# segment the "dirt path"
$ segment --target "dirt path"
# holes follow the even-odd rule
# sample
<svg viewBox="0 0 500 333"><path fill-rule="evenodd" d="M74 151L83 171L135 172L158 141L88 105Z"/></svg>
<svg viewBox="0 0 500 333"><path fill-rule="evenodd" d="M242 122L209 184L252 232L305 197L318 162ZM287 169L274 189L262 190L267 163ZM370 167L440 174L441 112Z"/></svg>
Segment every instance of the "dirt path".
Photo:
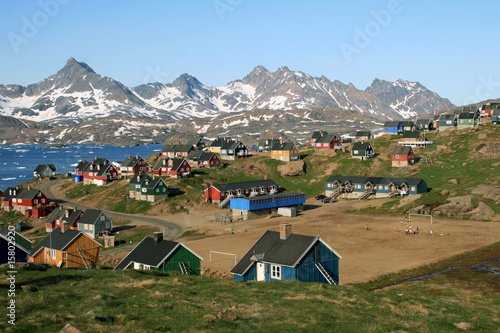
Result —
<svg viewBox="0 0 500 333"><path fill-rule="evenodd" d="M432 226L428 217L414 217L411 223L400 224L402 217L378 215L354 214L346 213L347 210L356 209L369 205L380 205L390 199L379 199L370 201L346 200L331 204L322 204L312 198L306 201L306 210L295 218L268 218L246 221L239 221L234 224L234 232L230 231L231 226L204 222L193 215L193 227L212 236L204 239L182 239L181 241L204 258L202 265L206 268L228 274L234 263L234 257L213 253L211 263L209 250L236 254L237 258L241 258L266 230L279 230L278 225L285 221L292 224L293 232L314 236L319 235L343 257L340 263L340 279L342 284L365 282L382 275L427 264L497 242L500 231L500 223L454 220L433 218ZM419 228L421 233L407 236L403 230L411 225ZM365 231L365 224L369 226L370 231ZM430 235L430 228L435 235Z"/></svg>

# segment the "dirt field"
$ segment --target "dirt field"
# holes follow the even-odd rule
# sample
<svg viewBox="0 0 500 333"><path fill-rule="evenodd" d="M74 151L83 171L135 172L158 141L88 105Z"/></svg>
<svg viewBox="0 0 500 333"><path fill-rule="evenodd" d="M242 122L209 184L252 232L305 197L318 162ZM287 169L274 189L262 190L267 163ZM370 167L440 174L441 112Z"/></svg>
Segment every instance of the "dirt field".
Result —
<svg viewBox="0 0 500 333"><path fill-rule="evenodd" d="M285 221L292 224L292 232L314 236L319 235L343 257L340 261L340 284L350 284L368 281L382 275L427 264L497 242L500 231L500 222L488 222L466 221L434 218L431 226L429 217L412 217L411 223L399 222L405 217L357 214L350 214L345 211L371 205L379 205L391 199L380 199L368 201L352 200L328 204L324 204L310 198L306 203L306 210L294 218L267 218L256 220L234 222L234 232L230 231L231 226L205 222L203 216L212 212L193 212L192 220L193 228L201 232L206 232L210 237L195 239L196 237L180 239L186 245L204 258L202 266L213 272L229 273L234 264L234 257L213 253L211 263L209 251L216 251L236 254L237 258L241 258L266 230L279 230L279 224ZM406 235L405 231L410 225L414 228L418 226L420 230L419 234ZM178 223L187 223L185 216L176 216L168 220L179 219ZM369 230L364 230L367 223ZM435 235L430 235L430 228Z"/></svg>

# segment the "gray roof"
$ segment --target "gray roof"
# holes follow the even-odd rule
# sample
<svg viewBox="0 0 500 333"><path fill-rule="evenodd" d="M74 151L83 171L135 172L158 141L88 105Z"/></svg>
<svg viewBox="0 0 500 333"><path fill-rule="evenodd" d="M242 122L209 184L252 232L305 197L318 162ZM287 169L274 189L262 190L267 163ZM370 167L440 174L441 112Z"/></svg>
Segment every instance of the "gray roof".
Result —
<svg viewBox="0 0 500 333"><path fill-rule="evenodd" d="M211 144L210 146L213 147L221 147L224 141L228 140L231 141L231 138L229 137L217 137Z"/></svg>
<svg viewBox="0 0 500 333"><path fill-rule="evenodd" d="M85 237L89 237L91 239L100 246L102 245L88 236L84 233L78 230L69 229L64 232L65 233L61 232L61 228L57 227L38 244L30 252L30 256L34 256L38 252L44 247L61 251L65 249L71 242L81 234Z"/></svg>
<svg viewBox="0 0 500 333"><path fill-rule="evenodd" d="M328 133L325 131L321 131L321 130L319 131L314 131L311 138L314 139L316 139L321 136L322 132L323 134L323 135Z"/></svg>
<svg viewBox="0 0 500 333"><path fill-rule="evenodd" d="M0 197L4 198L5 201L8 201L12 199L12 198L16 198L30 200L34 199L37 194L40 190L36 189L30 189L19 187L18 188L14 187L10 187L5 190L5 191ZM16 194L10 194L11 189L13 193L15 192Z"/></svg>
<svg viewBox="0 0 500 333"><path fill-rule="evenodd" d="M441 114L439 120L454 120L456 118L456 114Z"/></svg>
<svg viewBox="0 0 500 333"><path fill-rule="evenodd" d="M141 174L141 175L134 173L131 178L129 182L129 184L136 185L140 185L147 179L151 178L149 175L145 174Z"/></svg>
<svg viewBox="0 0 500 333"><path fill-rule="evenodd" d="M194 149L192 145L186 144L182 145L165 145L163 150L161 151L164 152L183 153L187 153Z"/></svg>
<svg viewBox="0 0 500 333"><path fill-rule="evenodd" d="M363 137L368 136L366 137L371 137L371 132L369 131L356 131L355 136L358 137Z"/></svg>
<svg viewBox="0 0 500 333"><path fill-rule="evenodd" d="M413 150L411 146L396 146L393 150L392 155L409 155L409 153Z"/></svg>
<svg viewBox="0 0 500 333"><path fill-rule="evenodd" d="M188 156L188 159L194 161L199 161L201 162L206 161L210 161L216 154L211 152L197 151L192 151L194 152L190 152Z"/></svg>
<svg viewBox="0 0 500 333"><path fill-rule="evenodd" d="M288 151L292 150L295 146L294 143L290 142L281 142L283 143L277 142L279 143L275 143L270 149L272 150L281 151ZM318 140L320 139L316 139ZM319 141L315 141L317 142Z"/></svg>
<svg viewBox="0 0 500 333"><path fill-rule="evenodd" d="M133 156L129 155L127 159L122 163L122 167L134 167L143 159L137 155L138 156Z"/></svg>
<svg viewBox="0 0 500 333"><path fill-rule="evenodd" d="M224 141L221 147L221 151L222 149L227 150L232 150L236 149L239 144L243 144L242 143L241 141L226 141L225 143ZM244 147L244 144L243 145Z"/></svg>
<svg viewBox="0 0 500 333"><path fill-rule="evenodd" d="M260 139L258 145L260 147L271 147L275 144L280 142L280 139L276 139L272 138L273 139Z"/></svg>
<svg viewBox="0 0 500 333"><path fill-rule="evenodd" d="M162 183L165 185L167 184L162 180L164 179L158 178L153 178L155 179L151 179L145 182L142 187L148 189L154 189Z"/></svg>
<svg viewBox="0 0 500 333"><path fill-rule="evenodd" d="M317 138L315 142L318 143L330 143L335 140L335 138L336 136L339 140L340 138L341 137L336 134L323 134L323 135Z"/></svg>
<svg viewBox="0 0 500 333"><path fill-rule="evenodd" d="M422 119L417 119L416 122L417 125L426 125L430 123L431 121L432 120L428 118L424 118Z"/></svg>
<svg viewBox="0 0 500 333"><path fill-rule="evenodd" d="M384 123L384 127L396 127L400 126L400 122L398 121L388 121Z"/></svg>
<svg viewBox="0 0 500 333"><path fill-rule="evenodd" d="M400 178L378 177L373 177L351 176L335 176L331 175L326 181L326 183L332 183L337 182L341 184L349 183L352 184L366 184L370 183L374 185L385 185L394 184L395 186L399 186L403 184L410 186L418 186L422 182L424 182L424 180L420 178Z"/></svg>
<svg viewBox="0 0 500 333"><path fill-rule="evenodd" d="M492 114L493 115L500 115L500 109L495 109Z"/></svg>
<svg viewBox="0 0 500 333"><path fill-rule="evenodd" d="M135 262L151 266L157 267L170 257L179 246L181 246L185 248L202 260L202 258L181 243L165 240L164 239L157 243L152 237L145 237L114 269L125 269L133 262Z"/></svg>
<svg viewBox="0 0 500 333"><path fill-rule="evenodd" d="M184 159L179 159L174 158L170 159L173 163L171 170L176 171L182 166L184 161L187 161Z"/></svg>
<svg viewBox="0 0 500 333"><path fill-rule="evenodd" d="M71 225L76 221L79 216L79 215L84 212L81 210L68 208L64 208L60 206L59 206L51 213L47 219L47 223L51 224L56 220L61 220L61 221L69 223ZM67 210L69 213L69 217L65 218L65 214Z"/></svg>
<svg viewBox="0 0 500 333"><path fill-rule="evenodd" d="M90 209L86 209L82 217L78 222L80 224L94 224L99 221L99 217L103 214L105 215L105 214L102 210Z"/></svg>
<svg viewBox="0 0 500 333"><path fill-rule="evenodd" d="M414 124L413 121L402 121L400 122L401 126L405 127L409 126L413 127Z"/></svg>
<svg viewBox="0 0 500 333"><path fill-rule="evenodd" d="M474 119L476 118L476 114L474 112L464 111L466 112L461 112L459 115L459 119Z"/></svg>
<svg viewBox="0 0 500 333"><path fill-rule="evenodd" d="M286 240L280 239L280 233L275 231L266 231L261 237L233 268L231 274L244 275L249 268L254 264L256 260L268 263L292 267L295 267L311 247L318 241L320 241L333 251L340 259L341 257L332 249L318 237L295 234L290 234Z"/></svg>
<svg viewBox="0 0 500 333"><path fill-rule="evenodd" d="M420 136L421 132L417 130L415 131L405 131L402 136L402 138L418 138Z"/></svg>
<svg viewBox="0 0 500 333"><path fill-rule="evenodd" d="M204 147L205 145L204 141L203 136L193 136L195 137L191 137L188 141L187 144L192 146L197 147L198 145L199 144Z"/></svg>
<svg viewBox="0 0 500 333"><path fill-rule="evenodd" d="M221 184L217 184L211 185L215 188L221 192L225 191L242 190L255 188L264 187L276 186L276 188L278 188L278 184L272 180L267 179L269 180L262 180L243 182L235 183Z"/></svg>
<svg viewBox="0 0 500 333"><path fill-rule="evenodd" d="M42 172L44 169L49 168L52 172L56 172L57 170L57 169L54 164L41 164L37 166L34 171L38 173Z"/></svg>
<svg viewBox="0 0 500 333"><path fill-rule="evenodd" d="M372 148L370 143L368 142L357 142L353 144L352 150L359 150L361 151L366 150L370 148Z"/></svg>
<svg viewBox="0 0 500 333"><path fill-rule="evenodd" d="M24 251L24 252L29 254L30 250L29 248L26 248L20 244L22 242L18 240L15 238L20 237L22 238L31 244L33 242L24 236L20 233L16 231L14 235L15 242L15 246L19 248ZM8 228L4 228L0 230L0 237L4 239L9 242L10 242L9 236L9 232Z"/></svg>

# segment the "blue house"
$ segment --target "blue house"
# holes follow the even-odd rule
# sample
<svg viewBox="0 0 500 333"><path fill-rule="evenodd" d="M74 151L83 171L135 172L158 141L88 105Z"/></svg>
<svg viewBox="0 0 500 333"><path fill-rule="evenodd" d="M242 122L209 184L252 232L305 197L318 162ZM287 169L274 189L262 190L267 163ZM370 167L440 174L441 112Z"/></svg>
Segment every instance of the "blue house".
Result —
<svg viewBox="0 0 500 333"><path fill-rule="evenodd" d="M372 197L377 198L403 196L423 193L427 193L427 184L423 179L417 178L400 178L378 177L343 176L330 176L325 183L325 195L331 197L354 198L366 199Z"/></svg>
<svg viewBox="0 0 500 333"><path fill-rule="evenodd" d="M16 231L5 228L0 231L0 264L4 264L12 261L11 258L12 256L7 252L12 251L13 246L14 248L15 257L14 255L15 262L26 262L30 251L32 246L32 241L31 241Z"/></svg>
<svg viewBox="0 0 500 333"><path fill-rule="evenodd" d="M397 134L403 131L403 127L399 121L388 121L384 123L383 132L386 133L393 134Z"/></svg>
<svg viewBox="0 0 500 333"><path fill-rule="evenodd" d="M286 207L294 207L298 210L302 210L306 199L305 193L293 192L285 192L276 194L250 197L245 197L230 199L230 207L232 211L234 219L240 219L247 220L252 218L256 218L276 212L279 208Z"/></svg>
<svg viewBox="0 0 500 333"><path fill-rule="evenodd" d="M441 114L439 120L439 131L443 131L451 129L456 127L457 125L457 115L455 114Z"/></svg>
<svg viewBox="0 0 500 333"><path fill-rule="evenodd" d="M278 232L267 230L231 271L236 281L263 281L267 282L293 279L304 282L316 282L334 284L339 285L339 261L342 257L318 236L314 237L304 235L292 234L290 224L282 223Z"/></svg>

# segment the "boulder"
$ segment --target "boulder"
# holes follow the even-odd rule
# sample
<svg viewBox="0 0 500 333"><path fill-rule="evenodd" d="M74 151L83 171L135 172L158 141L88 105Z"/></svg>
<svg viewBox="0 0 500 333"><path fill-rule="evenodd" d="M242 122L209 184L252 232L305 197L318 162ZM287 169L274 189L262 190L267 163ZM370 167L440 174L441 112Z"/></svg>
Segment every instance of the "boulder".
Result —
<svg viewBox="0 0 500 333"><path fill-rule="evenodd" d="M70 324L68 323L58 332L63 333L81 333L81 331L77 329Z"/></svg>
<svg viewBox="0 0 500 333"><path fill-rule="evenodd" d="M467 213L467 216L470 216L471 219L478 220L492 220L495 215L495 213L492 208L482 202L479 202L478 207Z"/></svg>
<svg viewBox="0 0 500 333"><path fill-rule="evenodd" d="M500 186L494 186L482 184L473 189L472 192L474 194L480 195L486 198L490 199L494 201L496 205L500 205Z"/></svg>
<svg viewBox="0 0 500 333"><path fill-rule="evenodd" d="M475 327L472 323L462 322L458 323L454 323L454 326L458 328L463 330L467 330L474 329Z"/></svg>
<svg viewBox="0 0 500 333"><path fill-rule="evenodd" d="M432 215L439 217L443 217L460 218L464 217L466 213L474 209L472 203L472 196L464 196L462 197L456 197L448 198L447 200L449 203L441 205L437 207L432 210Z"/></svg>
<svg viewBox="0 0 500 333"><path fill-rule="evenodd" d="M278 171L282 174L280 175L290 177L297 176L301 176L305 175L306 171L306 165L304 161L305 160L297 160L299 161L295 161L289 162L283 165L278 166Z"/></svg>

